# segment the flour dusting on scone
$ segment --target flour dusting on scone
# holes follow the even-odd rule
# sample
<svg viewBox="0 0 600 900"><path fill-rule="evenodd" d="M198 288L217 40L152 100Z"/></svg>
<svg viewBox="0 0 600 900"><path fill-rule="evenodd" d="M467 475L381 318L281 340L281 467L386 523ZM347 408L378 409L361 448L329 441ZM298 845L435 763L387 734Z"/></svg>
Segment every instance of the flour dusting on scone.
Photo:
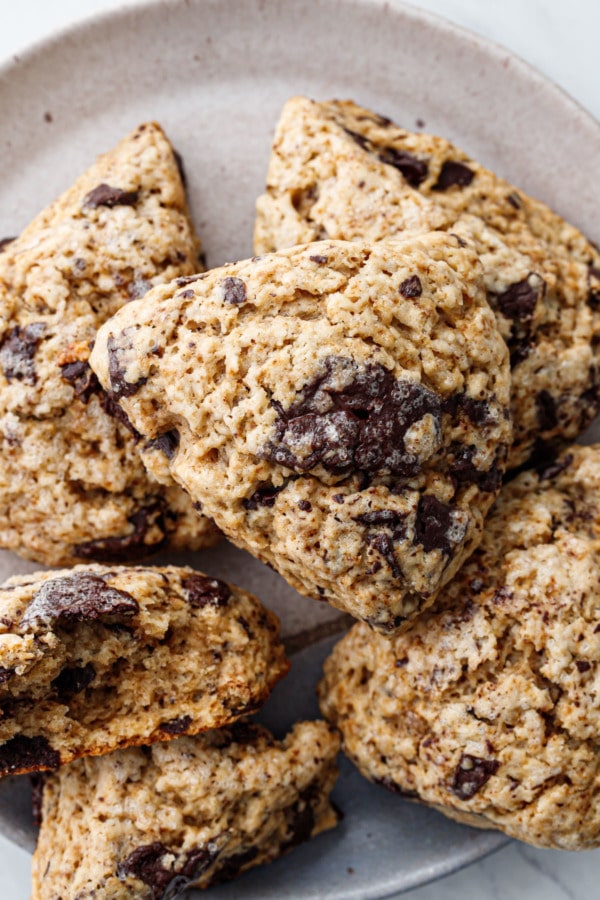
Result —
<svg viewBox="0 0 600 900"><path fill-rule="evenodd" d="M150 123L141 126L97 162L0 252L0 546L47 565L71 564L75 561L128 561L139 559L170 543L173 547L197 549L217 541L215 526L198 513L185 493L172 482L164 487L146 473L139 455L139 436L120 409L104 394L88 362L98 326L125 304L146 294L152 286L198 271L199 244L190 221L177 157L159 126Z"/></svg>
<svg viewBox="0 0 600 900"><path fill-rule="evenodd" d="M147 446L162 448L144 458L160 478L167 470L232 540L272 566L303 594L326 600L389 633L428 604L478 543L485 515L499 488L510 441L508 353L483 294L480 265L474 252L455 236L438 233L406 240L375 243L321 242L231 265L154 290L146 301L128 305L101 329L90 362L113 401L120 404Z"/></svg>
<svg viewBox="0 0 600 900"><path fill-rule="evenodd" d="M299 722L283 741L276 741L264 727L243 723L162 745L118 751L105 757L78 761L45 778L41 808L41 829L33 861L33 900L110 898L114 900L171 900L191 885L203 888L229 880L255 866L267 863L301 843L336 825L338 817L328 798L337 776L336 762L340 737L323 722Z"/></svg>
<svg viewBox="0 0 600 900"><path fill-rule="evenodd" d="M504 487L486 523L482 544L429 610L394 640L385 639L359 623L335 648L325 665L325 676L320 686L321 707L326 717L342 731L345 750L365 776L399 794L418 799L467 824L499 828L511 836L538 846L576 850L600 847L600 447L573 447L547 468L525 473Z"/></svg>
<svg viewBox="0 0 600 900"><path fill-rule="evenodd" d="M473 243L483 263L486 292L512 356L514 441L508 467L521 466L529 457L543 455L548 444L573 440L584 430L600 409L600 253L580 232L548 208L489 171L443 138L410 132L351 102L315 102L297 96L286 103L276 131L267 179L267 192L258 200L255 233L255 252L264 253L323 238L350 240L379 240L406 232L439 229L452 232Z"/></svg>
<svg viewBox="0 0 600 900"><path fill-rule="evenodd" d="M219 580L187 568L164 568L80 566L70 569L14 577L0 587L0 776L53 768L81 756L103 754L119 747L169 740L178 735L193 734L229 723L259 708L288 667L279 635L279 622L254 596Z"/></svg>

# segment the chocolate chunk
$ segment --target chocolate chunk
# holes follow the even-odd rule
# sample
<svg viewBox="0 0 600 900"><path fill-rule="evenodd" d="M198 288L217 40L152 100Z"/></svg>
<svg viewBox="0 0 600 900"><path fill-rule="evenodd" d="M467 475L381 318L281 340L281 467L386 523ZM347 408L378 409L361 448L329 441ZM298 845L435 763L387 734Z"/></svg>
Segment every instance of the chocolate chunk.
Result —
<svg viewBox="0 0 600 900"><path fill-rule="evenodd" d="M394 576L398 578L402 577L402 572L398 563L395 552L393 537L385 532L370 533L366 537L367 544L374 547L384 558L390 567Z"/></svg>
<svg viewBox="0 0 600 900"><path fill-rule="evenodd" d="M522 206L522 202L519 194L515 192L511 192L506 198L508 202L514 208L519 210Z"/></svg>
<svg viewBox="0 0 600 900"><path fill-rule="evenodd" d="M96 539L74 545L74 554L84 559L91 559L101 562L129 561L142 558L161 549L167 541L164 508L164 501L160 499L155 502L139 509L128 518L133 530L127 534ZM156 526L160 536L152 543L147 543L145 539L147 535Z"/></svg>
<svg viewBox="0 0 600 900"><path fill-rule="evenodd" d="M530 273L527 278L512 285L503 292L490 297L491 305L499 310L502 315L509 319L526 322L532 318L538 298L545 293L545 282L536 273Z"/></svg>
<svg viewBox="0 0 600 900"><path fill-rule="evenodd" d="M201 608L208 606L217 608L227 606L229 600L231 596L231 592L227 584L220 580L199 574L194 574L182 580L183 587L187 594L187 599L191 606Z"/></svg>
<svg viewBox="0 0 600 900"><path fill-rule="evenodd" d="M109 363L109 375L111 386L111 392L116 399L132 396L147 382L147 378L144 377L135 382L130 382L124 379L125 369L121 367L120 358L124 350L118 347L112 335L108 339L107 344Z"/></svg>
<svg viewBox="0 0 600 900"><path fill-rule="evenodd" d="M139 191L127 191L101 183L84 197L83 204L83 208L97 208L102 206L112 208L117 205L132 206L137 203L139 196Z"/></svg>
<svg viewBox="0 0 600 900"><path fill-rule="evenodd" d="M281 851L283 852L309 840L315 825L315 819L313 805L315 798L315 788L310 786L301 793L298 801L288 812L287 818L291 819L292 830L290 835L281 847Z"/></svg>
<svg viewBox="0 0 600 900"><path fill-rule="evenodd" d="M500 765L499 761L492 759L485 759L465 754L462 755L452 777L451 788L452 792L461 800L470 800L487 782L497 771Z"/></svg>
<svg viewBox="0 0 600 900"><path fill-rule="evenodd" d="M171 854L165 845L159 842L155 842L151 844L140 846L135 850L123 861L117 864L117 876L123 880L128 876L137 879L150 887L153 892L153 898L162 900L167 889L175 874L172 868L167 870L160 861L167 855Z"/></svg>
<svg viewBox="0 0 600 900"><path fill-rule="evenodd" d="M187 715L163 722L160 726L160 730L170 735L179 735L187 732L192 722L192 718Z"/></svg>
<svg viewBox="0 0 600 900"><path fill-rule="evenodd" d="M120 619L134 615L140 609L137 601L129 594L108 585L103 578L93 574L77 573L71 575L57 578L43 583L35 593L21 620L21 627L31 627L41 623L49 625L57 620L63 623L88 622L106 618L115 618Z"/></svg>
<svg viewBox="0 0 600 900"><path fill-rule="evenodd" d="M14 237L8 237L0 239L0 253L4 251L8 246L11 243L17 238Z"/></svg>
<svg viewBox="0 0 600 900"><path fill-rule="evenodd" d="M435 452L441 433L441 404L438 396L418 382L395 380L392 374L378 363L360 366L350 358L328 356L322 363L322 372L304 387L298 399L286 411L279 403L273 403L279 415L275 428L275 438L262 449L262 457L302 473L321 465L335 474L359 470L369 475L389 473L406 477L421 472L424 459L405 447L404 439L409 429L428 416L438 441L427 441L428 453Z"/></svg>
<svg viewBox="0 0 600 900"><path fill-rule="evenodd" d="M256 858L258 850L255 846L227 857L210 880L209 886L214 886L231 880L237 877L245 866Z"/></svg>
<svg viewBox="0 0 600 900"><path fill-rule="evenodd" d="M579 672L583 674L591 669L591 663L587 661L581 660L576 660L576 667Z"/></svg>
<svg viewBox="0 0 600 900"><path fill-rule="evenodd" d="M470 185L474 177L475 173L466 165L456 161L448 160L443 163L437 183L433 186L432 190L439 191L444 191L453 186L465 187Z"/></svg>
<svg viewBox="0 0 600 900"><path fill-rule="evenodd" d="M135 428L124 411L114 399L102 389L100 393L102 407L105 413L119 422L133 435L135 444L143 437Z"/></svg>
<svg viewBox="0 0 600 900"><path fill-rule="evenodd" d="M43 773L34 773L29 776L31 784L31 789L32 817L34 826L38 828L42 825L43 796L43 792L45 777Z"/></svg>
<svg viewBox="0 0 600 900"><path fill-rule="evenodd" d="M94 667L90 662L83 667L64 668L59 675L53 680L52 685L55 689L59 700L65 703L71 697L84 691L91 683L94 679L96 674Z"/></svg>
<svg viewBox="0 0 600 900"><path fill-rule="evenodd" d="M401 283L399 290L402 295L407 298L411 298L420 297L422 294L422 285L419 276L415 275L410 277Z"/></svg>
<svg viewBox="0 0 600 900"><path fill-rule="evenodd" d="M488 402L484 400L477 400L465 394L460 394L458 400L458 407L463 410L472 423L477 426L491 425L495 424L496 420L492 413Z"/></svg>
<svg viewBox="0 0 600 900"><path fill-rule="evenodd" d="M343 130L353 139L355 143L363 149L369 152L373 152L372 147L368 139L363 135L350 129L344 128Z"/></svg>
<svg viewBox="0 0 600 900"><path fill-rule="evenodd" d="M228 304L233 305L242 305L246 300L247 293L245 284L240 278L228 276L222 280L221 284L223 288L223 301Z"/></svg>
<svg viewBox="0 0 600 900"><path fill-rule="evenodd" d="M560 459L554 461L549 464L545 463L541 463L536 469L538 475L541 480L549 480L555 478L569 467L573 461L573 454L569 453L564 456Z"/></svg>
<svg viewBox="0 0 600 900"><path fill-rule="evenodd" d="M76 361L61 366L61 377L72 385L74 390L75 396L83 402L87 404L91 396L95 393L101 392L101 388L98 380L95 374L87 362L83 361Z"/></svg>
<svg viewBox="0 0 600 900"><path fill-rule="evenodd" d="M446 554L450 551L452 543L451 533L454 529L453 514L453 507L441 502L434 495L426 494L420 498L418 506L415 527L415 543L421 544L425 552L431 552L435 550L440 550Z"/></svg>
<svg viewBox="0 0 600 900"><path fill-rule="evenodd" d="M328 257L325 255L321 255L315 254L317 255L313 255L309 256L309 259L314 262L318 264L326 264L328 261Z"/></svg>
<svg viewBox="0 0 600 900"><path fill-rule="evenodd" d="M286 487L285 483L278 487L267 484L259 488L249 497L242 500L242 504L245 509L249 511L256 510L261 507L265 507L270 508L274 506L278 494Z"/></svg>
<svg viewBox="0 0 600 900"><path fill-rule="evenodd" d="M406 516L392 509L385 509L383 510L377 510L357 516L354 520L366 526L377 525L381 525L393 528L404 523Z"/></svg>
<svg viewBox="0 0 600 900"><path fill-rule="evenodd" d="M479 469L473 461L477 451L475 447L469 446L456 445L450 448L454 456L449 472L459 484L475 484L484 492L495 493L500 489L502 482L502 472L496 464L485 470Z"/></svg>
<svg viewBox="0 0 600 900"><path fill-rule="evenodd" d="M180 439L179 432L175 430L171 430L162 434L147 442L146 448L160 451L170 460L172 460L179 446Z"/></svg>
<svg viewBox="0 0 600 900"><path fill-rule="evenodd" d="M398 796L409 799L413 799L418 798L418 792L411 790L406 790L399 785L388 776L383 776L385 777L375 779L375 783L380 785Z"/></svg>
<svg viewBox="0 0 600 900"><path fill-rule="evenodd" d="M8 681L13 677L15 673L15 669L12 668L0 667L0 684L6 683Z"/></svg>
<svg viewBox="0 0 600 900"><path fill-rule="evenodd" d="M408 184L417 189L428 175L428 164L423 160L419 159L408 152L391 147L386 147L381 150L378 155L379 159L385 164L393 166L401 172Z"/></svg>
<svg viewBox="0 0 600 900"><path fill-rule="evenodd" d="M556 402L550 393L546 390L542 390L535 397L537 420L541 430L550 430L557 427L558 421Z"/></svg>
<svg viewBox="0 0 600 900"><path fill-rule="evenodd" d="M47 739L42 736L31 737L19 734L0 746L0 775L4 776L20 770L55 769L60 765L60 754L52 748Z"/></svg>
<svg viewBox="0 0 600 900"><path fill-rule="evenodd" d="M311 503L306 500L302 499L297 502L298 508L306 512L311 511L312 507Z"/></svg>
<svg viewBox="0 0 600 900"><path fill-rule="evenodd" d="M46 328L45 323L33 323L23 327L19 326L14 327L8 332L0 345L0 365L7 380L19 380L31 385L35 384L37 379L33 360L39 343Z"/></svg>
<svg viewBox="0 0 600 900"><path fill-rule="evenodd" d="M531 353L531 344L527 341L511 342L510 349L510 367L513 369L526 359L528 358Z"/></svg>

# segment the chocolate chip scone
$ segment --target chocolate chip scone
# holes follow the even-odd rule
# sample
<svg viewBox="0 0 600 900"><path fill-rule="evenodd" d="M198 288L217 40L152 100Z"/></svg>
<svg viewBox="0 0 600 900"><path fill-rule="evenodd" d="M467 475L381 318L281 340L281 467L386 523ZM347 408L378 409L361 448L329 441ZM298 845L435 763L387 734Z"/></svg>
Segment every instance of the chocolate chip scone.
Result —
<svg viewBox="0 0 600 900"><path fill-rule="evenodd" d="M449 230L474 243L483 265L487 295L512 355L514 441L508 467L516 467L554 442L576 439L600 408L600 254L582 234L544 205L519 191L442 138L409 132L351 102L318 103L299 97L286 103L276 132L267 180L267 193L258 200L255 240L257 254L323 238L377 240L408 231Z"/></svg>
<svg viewBox="0 0 600 900"><path fill-rule="evenodd" d="M345 750L367 777L400 794L418 799L465 823L501 829L513 837L540 846L575 850L600 846L600 707L597 696L600 673L600 447L573 447L546 471L524 473L505 487L487 520L482 544L430 609L395 640L386 640L359 624L337 645L327 662L320 690L322 711L342 731Z"/></svg>
<svg viewBox="0 0 600 900"><path fill-rule="evenodd" d="M228 723L258 708L287 669L277 618L246 592L187 568L163 568L80 566L73 569L15 577L0 587L0 775L47 769L81 756L101 754L120 747L166 740L180 734L192 734Z"/></svg>
<svg viewBox="0 0 600 900"><path fill-rule="evenodd" d="M100 330L91 361L100 381L142 434L162 451L146 461L170 472L232 540L275 568L300 592L325 600L387 632L431 602L437 590L460 566L479 540L483 519L499 487L511 431L508 411L509 379L507 352L483 295L478 259L454 237L440 233L407 240L375 243L322 242L231 265L154 290L146 303L130 304Z"/></svg>
<svg viewBox="0 0 600 900"><path fill-rule="evenodd" d="M244 723L151 747L118 751L105 757L77 761L44 779L39 840L33 860L33 900L85 900L91 898L169 900L191 885L204 888L230 879L252 867L266 863L304 841L337 824L338 816L328 798L337 776L335 764L340 739L323 721L298 723L283 741L276 741L265 728Z"/></svg>
<svg viewBox="0 0 600 900"><path fill-rule="evenodd" d="M154 285L198 271L198 243L190 221L177 159L159 126L146 123L95 163L75 184L0 252L0 546L47 565L69 564L76 560L123 561L143 557L169 541L174 547L197 548L214 543L218 535L211 522L199 514L181 488L173 483L164 487L146 473L139 455L139 437L119 408L104 394L87 362L98 326L132 298L142 296Z"/></svg>

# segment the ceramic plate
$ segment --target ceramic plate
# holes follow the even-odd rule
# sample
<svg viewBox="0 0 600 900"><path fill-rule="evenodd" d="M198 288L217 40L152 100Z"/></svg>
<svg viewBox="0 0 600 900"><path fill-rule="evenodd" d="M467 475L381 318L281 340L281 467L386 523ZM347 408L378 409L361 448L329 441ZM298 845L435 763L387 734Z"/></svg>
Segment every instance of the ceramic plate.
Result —
<svg viewBox="0 0 600 900"><path fill-rule="evenodd" d="M263 187L272 132L283 102L296 92L319 98L350 97L407 126L441 133L526 190L542 198L598 240L600 236L600 208L588 186L596 182L600 143L600 127L570 99L511 54L429 15L397 3L336 0L185 0L153 3L101 17L43 43L0 70L2 176L0 186L0 236L15 234L103 151L143 120L157 119L185 158L194 216L211 266L252 255L253 202ZM340 827L262 871L258 870L210 894L222 898L316 898L342 900L381 898L447 873L503 844L504 837L456 825L435 812L407 803L362 780L347 762L334 795L346 815ZM280 614L287 635L325 622L336 613L296 594L280 578L225 542L215 552L168 559L188 562L256 592ZM299 717L318 715L313 690L331 639L295 655L292 674L277 690L262 715L278 733ZM34 833L30 818L27 779L7 779L0 786L0 830L21 845L32 846ZM36 568L8 553L0 554L0 577Z"/></svg>

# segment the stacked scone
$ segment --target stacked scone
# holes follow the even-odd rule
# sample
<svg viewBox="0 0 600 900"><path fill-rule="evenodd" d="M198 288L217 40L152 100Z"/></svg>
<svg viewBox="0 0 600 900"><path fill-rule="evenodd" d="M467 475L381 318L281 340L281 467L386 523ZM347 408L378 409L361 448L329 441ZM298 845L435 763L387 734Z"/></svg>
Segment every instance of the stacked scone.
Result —
<svg viewBox="0 0 600 900"><path fill-rule="evenodd" d="M584 430L600 408L600 254L577 230L440 138L411 134L350 102L317 103L296 97L286 105L276 133L265 196L258 201L255 258L203 272L176 159L158 126L145 125L93 168L0 255L2 458L0 543L42 563L128 561L165 545L195 549L223 535L281 573L299 592L329 603L361 620L332 651L319 691L325 722L298 724L284 742L238 719L257 709L287 666L275 619L251 595L190 569L94 565L14 579L0 590L0 770L7 774L47 770L40 800L42 828L34 863L34 897L172 897L192 882L204 887L272 858L337 821L329 801L340 730L345 750L367 778L465 822L503 830L530 843L574 849L600 845L598 706L600 530L600 448L564 447ZM94 835L94 854L81 854L89 832Z"/></svg>

